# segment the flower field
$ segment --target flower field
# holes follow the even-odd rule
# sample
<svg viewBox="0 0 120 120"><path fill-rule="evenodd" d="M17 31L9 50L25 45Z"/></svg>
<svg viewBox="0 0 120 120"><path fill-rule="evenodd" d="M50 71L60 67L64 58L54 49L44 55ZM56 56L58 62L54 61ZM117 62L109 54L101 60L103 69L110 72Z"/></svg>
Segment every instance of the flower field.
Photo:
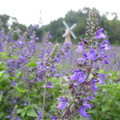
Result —
<svg viewBox="0 0 120 120"><path fill-rule="evenodd" d="M5 33L4 29L0 29L0 120L120 120L120 113L119 115L120 107L120 53L120 47L111 46L107 36L104 32L104 29L99 27L98 20L96 16L96 9L92 9L88 17L86 30L85 34L85 38L81 38L78 45L70 45L69 43L59 44L60 43L53 44L49 42L49 36L40 43L37 42L38 38L34 32L35 27L33 26L32 30L28 29L24 34L18 36L18 40L14 40L12 30L9 30L7 34Z"/></svg>

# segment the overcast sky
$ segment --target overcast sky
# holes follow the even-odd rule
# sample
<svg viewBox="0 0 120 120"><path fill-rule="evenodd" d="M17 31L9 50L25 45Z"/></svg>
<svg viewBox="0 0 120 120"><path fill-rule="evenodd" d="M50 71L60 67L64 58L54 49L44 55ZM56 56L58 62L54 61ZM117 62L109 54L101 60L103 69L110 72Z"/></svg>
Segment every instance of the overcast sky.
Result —
<svg viewBox="0 0 120 120"><path fill-rule="evenodd" d="M33 24L39 24L40 16L42 19L43 24L47 24L51 21L56 19L60 17L64 17L65 14L70 10L74 10L76 11L85 7L90 7L90 8L94 7L99 10L101 14L107 12L117 12L119 16L120 14L120 0L0 0L0 14L6 14L17 18L19 23L26 24L26 25ZM41 10L41 15L40 13Z"/></svg>

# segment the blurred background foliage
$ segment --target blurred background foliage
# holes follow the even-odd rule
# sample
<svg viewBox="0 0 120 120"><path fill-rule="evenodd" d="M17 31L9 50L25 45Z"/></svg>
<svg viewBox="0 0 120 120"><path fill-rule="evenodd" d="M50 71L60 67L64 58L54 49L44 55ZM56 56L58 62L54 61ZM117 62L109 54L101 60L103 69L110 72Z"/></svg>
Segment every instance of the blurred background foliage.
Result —
<svg viewBox="0 0 120 120"><path fill-rule="evenodd" d="M77 23L77 25L73 30L77 38L76 40L72 40L74 44L79 42L81 37L84 37L85 30L87 17L90 10L90 8L86 8L86 7L82 9L81 10L75 11L72 10L67 13L64 18L59 18L56 20L50 22L52 23L45 25L44 25L40 27L36 30L37 35L39 38L38 42L39 41L42 41L42 39L44 35L44 33L49 32L52 37L51 37L50 41L54 43L58 42L61 43L64 41L64 38L62 38L63 33L64 35L65 29L65 28L62 22L64 19L70 27L71 25L72 27L73 23ZM108 39L110 40L111 44L116 45L120 45L120 20L118 18L117 13L107 13L107 12L101 16L98 10L98 17L100 25L100 27L104 28L107 35L108 35ZM2 26L4 28L6 32L8 31L9 27L13 29L14 30L19 30L20 33L24 33L27 28L31 26L32 25L28 26L24 25L17 22L17 19L8 15L0 15L0 30ZM109 14L113 17L112 18L110 21L108 18L108 14ZM10 26L9 22L10 20L12 21ZM17 31L15 35L16 35L18 31Z"/></svg>

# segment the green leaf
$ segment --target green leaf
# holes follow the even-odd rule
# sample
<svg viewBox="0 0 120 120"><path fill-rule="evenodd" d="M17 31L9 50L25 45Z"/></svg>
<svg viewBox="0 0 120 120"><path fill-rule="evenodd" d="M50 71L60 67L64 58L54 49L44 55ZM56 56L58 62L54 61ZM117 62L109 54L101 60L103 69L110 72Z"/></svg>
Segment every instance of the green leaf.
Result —
<svg viewBox="0 0 120 120"><path fill-rule="evenodd" d="M7 60L8 58L7 54L2 52L0 52L0 57Z"/></svg>
<svg viewBox="0 0 120 120"><path fill-rule="evenodd" d="M23 116L23 119L26 113L26 111L23 111L21 114L22 118Z"/></svg>
<svg viewBox="0 0 120 120"><path fill-rule="evenodd" d="M0 117L1 119L4 114L3 112L0 112Z"/></svg>
<svg viewBox="0 0 120 120"><path fill-rule="evenodd" d="M18 109L17 112L18 114L23 112L25 110L23 109Z"/></svg>
<svg viewBox="0 0 120 120"><path fill-rule="evenodd" d="M99 73L103 73L104 72L101 68L99 71Z"/></svg>
<svg viewBox="0 0 120 120"><path fill-rule="evenodd" d="M9 74L4 74L3 78L6 79L8 79L10 77Z"/></svg>
<svg viewBox="0 0 120 120"><path fill-rule="evenodd" d="M37 63L36 65L35 61L30 61L29 63L28 61L27 67L36 67Z"/></svg>
<svg viewBox="0 0 120 120"><path fill-rule="evenodd" d="M39 106L35 104L31 104L31 107L38 109L40 109L40 107Z"/></svg>
<svg viewBox="0 0 120 120"><path fill-rule="evenodd" d="M34 110L33 107L31 110L30 108L27 112L27 116L33 117L37 117L38 116Z"/></svg>
<svg viewBox="0 0 120 120"><path fill-rule="evenodd" d="M25 89L24 89L16 87L17 91L20 93L25 93L29 90Z"/></svg>
<svg viewBox="0 0 120 120"><path fill-rule="evenodd" d="M4 74L4 71L0 71L0 76L1 78Z"/></svg>
<svg viewBox="0 0 120 120"><path fill-rule="evenodd" d="M103 112L104 112L111 109L110 108L108 105L102 105L101 107Z"/></svg>
<svg viewBox="0 0 120 120"><path fill-rule="evenodd" d="M1 93L0 96L0 103L2 101L3 93Z"/></svg>

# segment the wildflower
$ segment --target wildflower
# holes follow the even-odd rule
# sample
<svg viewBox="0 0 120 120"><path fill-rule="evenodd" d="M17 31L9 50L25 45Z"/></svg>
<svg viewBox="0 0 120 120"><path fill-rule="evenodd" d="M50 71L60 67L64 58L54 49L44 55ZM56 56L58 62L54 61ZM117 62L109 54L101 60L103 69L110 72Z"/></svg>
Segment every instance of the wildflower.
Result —
<svg viewBox="0 0 120 120"><path fill-rule="evenodd" d="M4 51L3 50L2 43L0 43L0 52Z"/></svg>
<svg viewBox="0 0 120 120"><path fill-rule="evenodd" d="M52 83L48 81L47 82L47 86L45 87L49 88L53 88Z"/></svg>
<svg viewBox="0 0 120 120"><path fill-rule="evenodd" d="M64 45L69 46L69 47L72 46L72 42L64 42Z"/></svg>
<svg viewBox="0 0 120 120"><path fill-rule="evenodd" d="M83 117L84 117L89 120L90 119L88 114L86 112L85 106L80 106L80 107L77 112L78 112L79 115Z"/></svg>
<svg viewBox="0 0 120 120"><path fill-rule="evenodd" d="M66 104L67 100L67 99L62 98L62 95L61 97L56 100L59 100L60 102L57 106L58 109L64 109L66 107L67 103Z"/></svg>
<svg viewBox="0 0 120 120"><path fill-rule="evenodd" d="M76 52L81 52L82 51L84 46L83 45L82 43L79 43L78 48L77 47Z"/></svg>
<svg viewBox="0 0 120 120"><path fill-rule="evenodd" d="M39 37L35 37L35 40L39 40Z"/></svg>
<svg viewBox="0 0 120 120"><path fill-rule="evenodd" d="M17 83L14 81L13 81L9 84L12 86L13 86Z"/></svg>
<svg viewBox="0 0 120 120"><path fill-rule="evenodd" d="M86 77L85 73L84 72L84 71L79 70L75 69L75 71L74 69L72 73L74 74L71 76L71 79L76 81L80 83L83 83L85 81Z"/></svg>
<svg viewBox="0 0 120 120"><path fill-rule="evenodd" d="M104 74L99 74L98 77L98 81L101 83L99 84L104 84L105 76Z"/></svg>
<svg viewBox="0 0 120 120"><path fill-rule="evenodd" d="M12 101L15 103L19 102L15 99Z"/></svg>
<svg viewBox="0 0 120 120"><path fill-rule="evenodd" d="M30 39L33 39L34 37L35 36L30 36Z"/></svg>
<svg viewBox="0 0 120 120"><path fill-rule="evenodd" d="M27 106L28 104L28 102L24 102L23 105L23 106Z"/></svg>
<svg viewBox="0 0 120 120"><path fill-rule="evenodd" d="M42 113L39 111L37 111L38 118L41 119L42 117Z"/></svg>
<svg viewBox="0 0 120 120"><path fill-rule="evenodd" d="M97 55L94 49L90 49L90 50L87 54L87 58L90 60L95 60Z"/></svg>
<svg viewBox="0 0 120 120"><path fill-rule="evenodd" d="M50 119L53 120L57 120L55 116L50 116Z"/></svg>
<svg viewBox="0 0 120 120"><path fill-rule="evenodd" d="M11 118L13 118L9 115L5 117L9 119Z"/></svg>
<svg viewBox="0 0 120 120"><path fill-rule="evenodd" d="M20 120L20 118L16 118L15 120Z"/></svg>
<svg viewBox="0 0 120 120"><path fill-rule="evenodd" d="M105 44L103 45L104 49L105 50L109 50L110 48L111 47L107 44Z"/></svg>
<svg viewBox="0 0 120 120"><path fill-rule="evenodd" d="M109 42L108 40L104 40L104 42L103 40L101 44L100 42L100 45L99 50L101 55L104 54L104 50L109 50L110 48L109 44L108 46Z"/></svg>
<svg viewBox="0 0 120 120"><path fill-rule="evenodd" d="M54 77L58 78L62 75L56 73L55 75L54 73Z"/></svg>
<svg viewBox="0 0 120 120"><path fill-rule="evenodd" d="M102 31L105 29L101 28L100 29L96 31L96 33L95 38L98 39L105 39L106 37L106 36Z"/></svg>
<svg viewBox="0 0 120 120"><path fill-rule="evenodd" d="M97 82L97 80L94 80L90 81L90 86L92 90L93 91L97 91L97 87L95 83Z"/></svg>
<svg viewBox="0 0 120 120"><path fill-rule="evenodd" d="M13 69L15 69L17 66L16 62L12 59L10 59L6 61L6 63L8 67L8 68Z"/></svg>

